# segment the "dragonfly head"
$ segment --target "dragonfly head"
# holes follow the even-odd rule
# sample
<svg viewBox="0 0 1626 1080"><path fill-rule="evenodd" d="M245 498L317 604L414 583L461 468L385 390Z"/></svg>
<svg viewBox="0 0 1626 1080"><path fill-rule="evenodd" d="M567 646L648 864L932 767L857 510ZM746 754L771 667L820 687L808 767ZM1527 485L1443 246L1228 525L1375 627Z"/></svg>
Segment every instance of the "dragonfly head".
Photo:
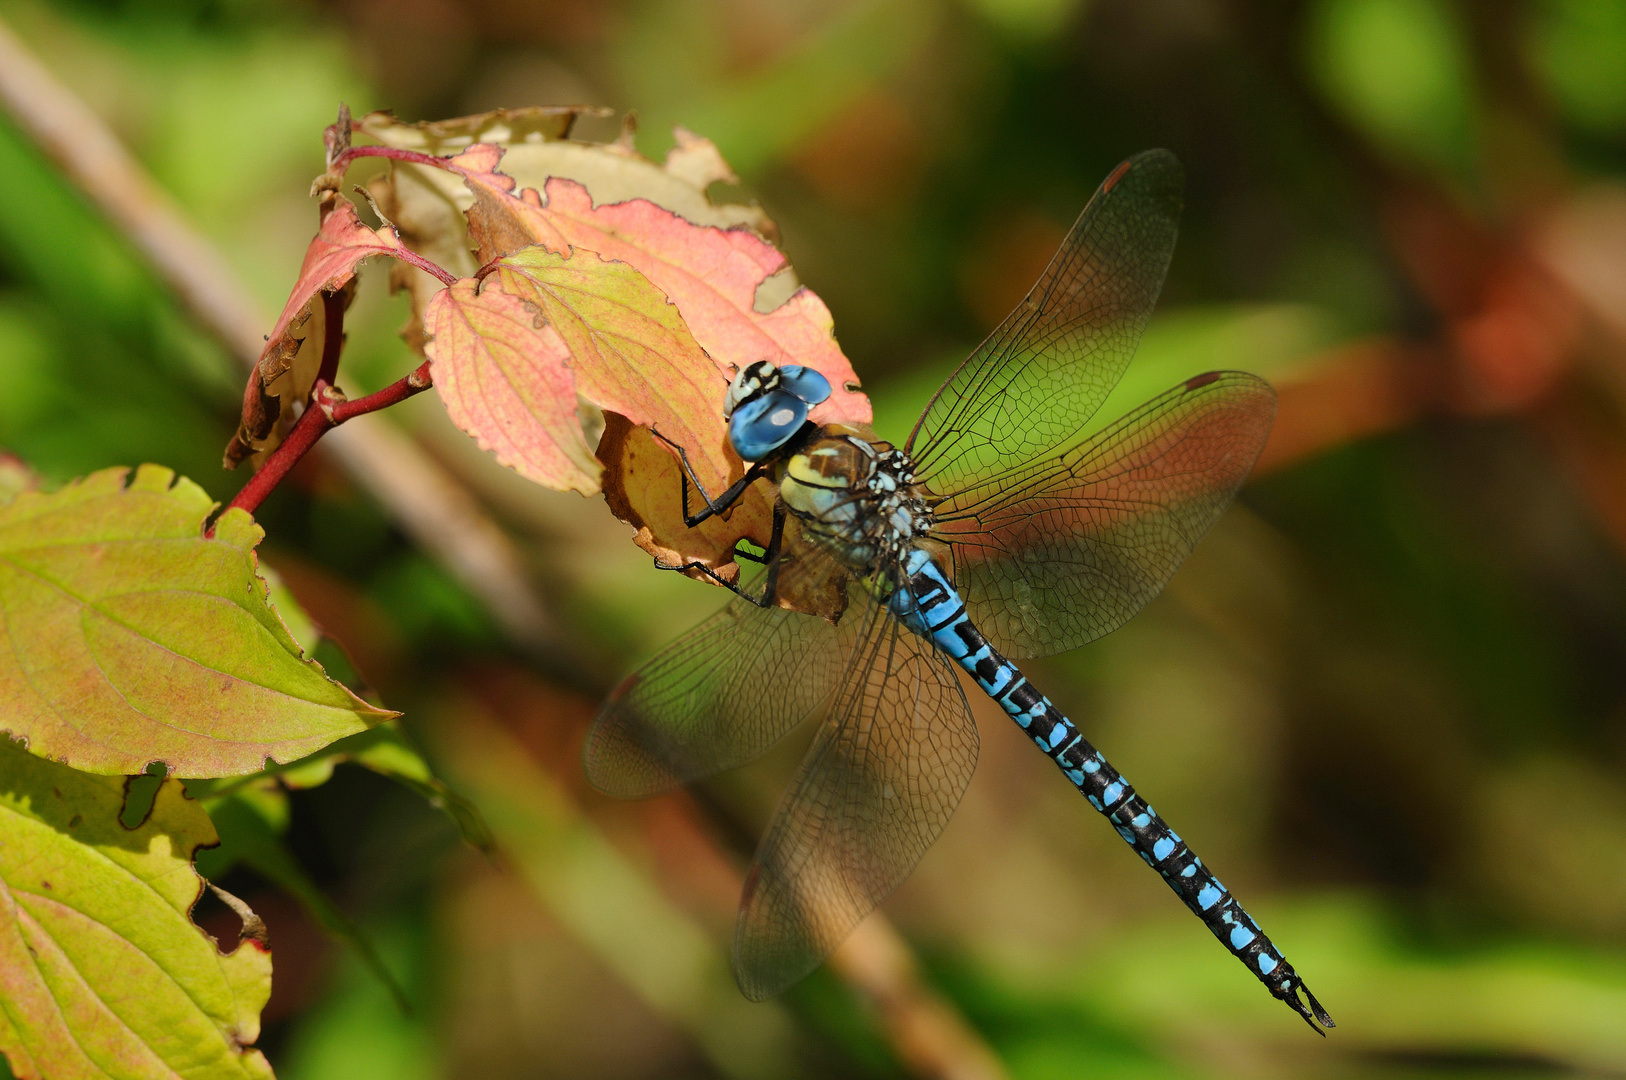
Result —
<svg viewBox="0 0 1626 1080"><path fill-rule="evenodd" d="M804 424L810 409L830 397L831 387L826 377L814 369L799 365L779 366L760 360L741 369L732 382L725 399L723 413L729 421L729 438L736 451L744 461L759 461L786 444Z"/></svg>

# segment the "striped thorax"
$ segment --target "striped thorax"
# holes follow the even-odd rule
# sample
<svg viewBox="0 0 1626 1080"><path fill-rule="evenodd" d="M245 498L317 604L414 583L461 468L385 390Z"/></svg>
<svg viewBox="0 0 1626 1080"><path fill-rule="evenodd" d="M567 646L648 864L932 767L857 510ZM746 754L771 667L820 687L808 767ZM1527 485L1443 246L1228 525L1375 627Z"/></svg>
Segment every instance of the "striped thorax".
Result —
<svg viewBox="0 0 1626 1080"><path fill-rule="evenodd" d="M901 450L883 442L872 442L854 429L831 425L786 459L778 477L781 497L789 512L806 523L805 530L830 547L850 568L862 573L872 570L884 556L896 558L931 529L933 518L923 492L915 483L911 463Z"/></svg>

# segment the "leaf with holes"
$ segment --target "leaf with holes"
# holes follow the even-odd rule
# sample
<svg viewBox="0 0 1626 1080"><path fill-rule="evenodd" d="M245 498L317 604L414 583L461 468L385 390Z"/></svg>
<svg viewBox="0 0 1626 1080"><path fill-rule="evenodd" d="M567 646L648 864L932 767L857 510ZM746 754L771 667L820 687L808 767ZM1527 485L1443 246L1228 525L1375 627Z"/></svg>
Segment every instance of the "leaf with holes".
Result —
<svg viewBox="0 0 1626 1080"><path fill-rule="evenodd" d="M164 781L144 822L131 830L120 823L124 778L89 775L39 758L0 738L0 975L0 1050L22 1080L103 1080L110 1076L184 1076L197 1080L270 1078L273 1072L254 1044L271 985L271 957L258 919L235 899L223 896L244 917L245 937L226 955L188 917L205 884L190 865L196 849L218 842L215 830L200 805L184 795L179 780Z"/></svg>
<svg viewBox="0 0 1626 1080"><path fill-rule="evenodd" d="M484 262L534 242L556 251L587 250L636 268L675 304L694 337L729 379L735 371L757 361L811 366L825 375L834 389L830 398L812 411L814 422L866 425L873 420L868 398L859 391L857 375L835 341L831 312L813 292L801 286L770 310L757 310L758 291L768 280L790 268L785 256L751 229L698 226L646 199L596 205L583 184L557 177L545 181L545 200L529 187L518 196L497 197L496 187L486 184L469 213L471 236L479 243L478 256Z"/></svg>
<svg viewBox="0 0 1626 1080"><path fill-rule="evenodd" d="M127 469L105 469L54 493L24 492L0 510L0 731L22 739L33 753L94 773L134 774L158 760L182 777L224 776L256 772L268 761L291 761L394 715L361 701L306 658L269 602L253 551L264 534L247 513L235 509L221 516L210 539L200 529L213 504L198 486L160 467L147 465L126 485Z"/></svg>
<svg viewBox="0 0 1626 1080"><path fill-rule="evenodd" d="M571 354L553 326L544 323L539 307L492 287L482 288L467 278L438 293L426 311L427 354L431 360L435 386L452 420L501 462L532 481L559 490L575 490L587 496L598 491L600 466L586 442L576 408L576 380L571 369Z"/></svg>
<svg viewBox="0 0 1626 1080"><path fill-rule="evenodd" d="M293 405L305 402L318 375L330 326L337 329L335 314L347 306L353 296L352 282L358 265L370 256L400 253L402 245L391 227L375 230L363 223L348 200L337 198L327 207L318 232L308 247L298 279L246 385L240 425L225 450L225 467L231 468L252 457L257 466L280 443L295 422Z"/></svg>
<svg viewBox="0 0 1626 1080"><path fill-rule="evenodd" d="M863 427L872 419L869 403L834 337L830 313L818 296L799 285L786 258L769 239L777 230L756 206L711 202L706 189L715 182L738 182L711 142L681 129L674 149L660 165L638 156L627 139L591 145L567 139L575 110L555 110L535 116L497 113L430 125L406 125L383 113L362 119L359 130L394 147L449 155L444 169L397 163L373 188L413 248L469 268L536 243L557 254L592 252L638 270L675 304L689 331L727 381L738 367L759 360L806 364L823 372L836 390L811 418ZM699 531L683 527L678 464L650 456L669 453L643 433L623 431L611 417L598 450L606 496L615 512L635 527L637 542L665 563L701 563L730 575L734 539L748 538L760 543L768 530L767 500L752 495L731 514ZM701 456L724 441L720 388L707 391L707 411L696 414L696 441L684 443L707 485L721 480L701 469ZM438 285L421 273L400 267L421 312ZM666 376L675 383L692 377L685 371ZM588 360L576 356L578 381ZM680 434L663 427L662 434L681 442Z"/></svg>

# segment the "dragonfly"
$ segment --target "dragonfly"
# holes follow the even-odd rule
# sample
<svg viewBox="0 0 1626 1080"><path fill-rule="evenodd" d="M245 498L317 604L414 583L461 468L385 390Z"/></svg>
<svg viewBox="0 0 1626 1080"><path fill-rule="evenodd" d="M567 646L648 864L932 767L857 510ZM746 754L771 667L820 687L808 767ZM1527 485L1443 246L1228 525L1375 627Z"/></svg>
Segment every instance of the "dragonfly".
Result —
<svg viewBox="0 0 1626 1080"><path fill-rule="evenodd" d="M807 419L832 388L817 370L758 361L737 372L722 401L730 442L749 469L714 499L698 481L680 444L683 510L688 528L727 511L753 483L776 488L768 546L737 544L735 554L764 566L745 586L698 563L662 567L705 573L738 595L621 682L597 713L583 754L590 783L613 796L644 797L755 760L797 725L817 718L816 735L761 841L745 881L733 939L733 974L748 999L768 999L808 975L905 879L943 830L973 775L979 739L956 667L999 704L1090 804L1263 985L1321 1034L1335 1024L1282 954L1217 877L1063 713L1025 677L1014 661L1073 649L1119 628L1159 592L1251 472L1275 417L1275 391L1255 375L1230 370L1196 375L1103 427L1089 423L1129 366L1172 259L1183 196L1183 170L1173 153L1154 149L1125 160L1101 184L1032 291L932 396L902 448L877 439L866 430ZM840 603L823 617L792 609L788 598L835 594ZM691 513L691 487L705 505Z"/></svg>

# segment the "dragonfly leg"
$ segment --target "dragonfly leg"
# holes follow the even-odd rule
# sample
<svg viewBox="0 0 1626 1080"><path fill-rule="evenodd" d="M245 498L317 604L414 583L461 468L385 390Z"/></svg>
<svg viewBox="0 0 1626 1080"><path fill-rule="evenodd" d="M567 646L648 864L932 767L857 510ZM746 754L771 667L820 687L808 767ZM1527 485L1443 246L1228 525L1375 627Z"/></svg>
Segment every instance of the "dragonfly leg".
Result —
<svg viewBox="0 0 1626 1080"><path fill-rule="evenodd" d="M780 556L786 519L787 509L783 502L776 499L774 506L772 528L769 544L762 557L767 569L762 607L772 605L777 599L778 578L781 565Z"/></svg>
<svg viewBox="0 0 1626 1080"><path fill-rule="evenodd" d="M682 488L682 509L686 526L692 528L731 507L751 484L765 475L771 466L766 462L759 462L751 466L742 478L727 489L716 499L712 499L696 475L687 457L686 448L662 434L657 429L651 428L652 434L677 452L682 466L680 477ZM695 514L690 514L689 501L689 487L691 483L706 503L705 509Z"/></svg>
<svg viewBox="0 0 1626 1080"><path fill-rule="evenodd" d="M773 606L777 597L777 584L786 512L784 504L775 502L772 530L768 546L760 556L736 549L735 556L766 564L767 572L765 587L761 596L752 596L741 589L736 582L726 579L709 566L699 561L693 561L683 564L665 564L658 558L653 561L657 569L684 572L697 570L713 581L758 606L765 608Z"/></svg>

